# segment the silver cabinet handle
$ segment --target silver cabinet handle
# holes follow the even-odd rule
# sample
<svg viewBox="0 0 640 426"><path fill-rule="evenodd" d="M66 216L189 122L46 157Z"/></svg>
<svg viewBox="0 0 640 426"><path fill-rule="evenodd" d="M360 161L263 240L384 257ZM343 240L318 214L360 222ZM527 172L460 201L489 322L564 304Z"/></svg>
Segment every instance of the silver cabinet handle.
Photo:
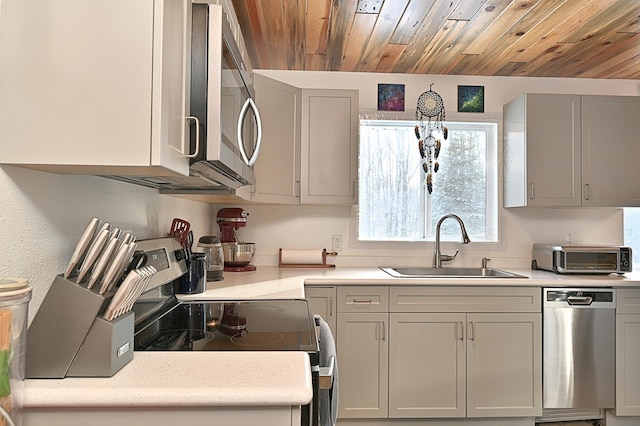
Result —
<svg viewBox="0 0 640 426"><path fill-rule="evenodd" d="M258 157L261 145L262 133L261 118L257 107L252 98L248 98L245 102L239 114L237 126L237 138L239 150L244 161L248 166L253 166ZM256 121L257 132L256 145L251 158L248 158L244 148L244 144L242 131L244 120L246 119L246 115L249 108L253 110Z"/></svg>
<svg viewBox="0 0 640 426"><path fill-rule="evenodd" d="M334 299L335 298L331 297L329 299L329 316L332 317L333 315L333 307Z"/></svg>
<svg viewBox="0 0 640 426"><path fill-rule="evenodd" d="M353 299L353 304L371 304L373 303L373 299L371 298L367 298L369 299Z"/></svg>
<svg viewBox="0 0 640 426"><path fill-rule="evenodd" d="M458 335L457 339L460 340L464 340L464 324L461 320L458 324Z"/></svg>
<svg viewBox="0 0 640 426"><path fill-rule="evenodd" d="M385 341L386 339L386 326L384 321L381 322L382 336L382 341Z"/></svg>
<svg viewBox="0 0 640 426"><path fill-rule="evenodd" d="M588 184L586 184L584 185L585 189L585 200L590 200L590 185Z"/></svg>
<svg viewBox="0 0 640 426"><path fill-rule="evenodd" d="M469 340L475 340L475 333L474 324L473 322L469 322L468 327L468 332Z"/></svg>
<svg viewBox="0 0 640 426"><path fill-rule="evenodd" d="M534 198L534 185L532 182L530 185L530 195L529 197L532 201Z"/></svg>

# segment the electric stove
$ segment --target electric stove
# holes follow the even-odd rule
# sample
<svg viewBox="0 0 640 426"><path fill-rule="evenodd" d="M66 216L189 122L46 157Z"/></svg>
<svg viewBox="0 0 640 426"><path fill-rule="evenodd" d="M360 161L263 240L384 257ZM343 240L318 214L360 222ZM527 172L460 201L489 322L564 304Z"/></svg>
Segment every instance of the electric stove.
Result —
<svg viewBox="0 0 640 426"><path fill-rule="evenodd" d="M314 317L307 300L301 299L279 299L208 301L179 301L170 292L163 297L147 296L140 299L134 306L137 318L134 339L134 347L136 351L303 351L308 352L311 364L313 389L313 402L302 409L302 425L318 425L319 350Z"/></svg>

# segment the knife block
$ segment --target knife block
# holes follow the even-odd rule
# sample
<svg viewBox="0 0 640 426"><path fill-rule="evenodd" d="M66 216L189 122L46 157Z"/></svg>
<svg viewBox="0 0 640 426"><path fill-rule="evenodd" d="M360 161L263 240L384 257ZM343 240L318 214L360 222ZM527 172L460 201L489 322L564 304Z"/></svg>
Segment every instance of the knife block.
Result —
<svg viewBox="0 0 640 426"><path fill-rule="evenodd" d="M107 321L99 316L106 308L115 292L110 292L100 295L97 288L90 289L57 275L27 331L26 378L102 377L111 377L133 359L134 313L130 312L112 321Z"/></svg>

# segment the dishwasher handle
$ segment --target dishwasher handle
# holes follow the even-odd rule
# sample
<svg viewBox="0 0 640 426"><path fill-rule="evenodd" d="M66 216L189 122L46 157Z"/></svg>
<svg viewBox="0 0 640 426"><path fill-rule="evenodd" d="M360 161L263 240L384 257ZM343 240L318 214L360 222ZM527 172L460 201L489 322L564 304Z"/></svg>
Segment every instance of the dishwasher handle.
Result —
<svg viewBox="0 0 640 426"><path fill-rule="evenodd" d="M570 305L591 305L593 301L593 298L589 296L571 296L567 297L567 303Z"/></svg>

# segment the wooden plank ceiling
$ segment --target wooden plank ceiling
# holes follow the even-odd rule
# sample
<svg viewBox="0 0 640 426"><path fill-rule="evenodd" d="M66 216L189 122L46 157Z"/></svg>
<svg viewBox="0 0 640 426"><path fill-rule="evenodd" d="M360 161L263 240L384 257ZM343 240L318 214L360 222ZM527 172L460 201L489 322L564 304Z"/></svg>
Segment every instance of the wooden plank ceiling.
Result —
<svg viewBox="0 0 640 426"><path fill-rule="evenodd" d="M302 70L499 76L557 77L573 77L611 79L640 79L640 0L232 0L245 40L253 67L257 69Z"/></svg>

